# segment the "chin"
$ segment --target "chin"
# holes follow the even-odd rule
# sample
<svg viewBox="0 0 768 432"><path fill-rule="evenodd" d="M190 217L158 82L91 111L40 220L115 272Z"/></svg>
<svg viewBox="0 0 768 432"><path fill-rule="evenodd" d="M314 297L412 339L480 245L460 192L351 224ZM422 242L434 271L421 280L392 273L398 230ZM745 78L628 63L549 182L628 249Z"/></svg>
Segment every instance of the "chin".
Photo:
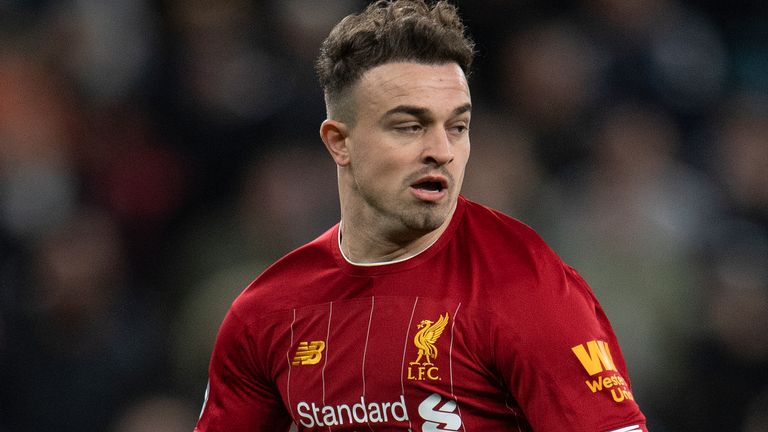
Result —
<svg viewBox="0 0 768 432"><path fill-rule="evenodd" d="M411 214L404 216L405 225L409 228L415 231L425 232L424 233L433 231L439 228L446 220L448 216L448 211L438 206L430 205Z"/></svg>

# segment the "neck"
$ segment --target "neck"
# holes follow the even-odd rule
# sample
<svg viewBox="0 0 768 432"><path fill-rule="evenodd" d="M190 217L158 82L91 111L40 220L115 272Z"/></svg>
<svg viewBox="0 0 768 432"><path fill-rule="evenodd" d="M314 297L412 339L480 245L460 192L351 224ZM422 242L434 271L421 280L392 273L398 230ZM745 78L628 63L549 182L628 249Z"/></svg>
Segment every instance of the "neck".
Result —
<svg viewBox="0 0 768 432"><path fill-rule="evenodd" d="M450 223L456 207L455 203L446 220L436 229L424 232L411 230L405 227L393 228L387 228L363 218L356 218L343 213L340 231L340 247L345 258L351 262L360 264L383 263L405 260L421 253L437 241Z"/></svg>

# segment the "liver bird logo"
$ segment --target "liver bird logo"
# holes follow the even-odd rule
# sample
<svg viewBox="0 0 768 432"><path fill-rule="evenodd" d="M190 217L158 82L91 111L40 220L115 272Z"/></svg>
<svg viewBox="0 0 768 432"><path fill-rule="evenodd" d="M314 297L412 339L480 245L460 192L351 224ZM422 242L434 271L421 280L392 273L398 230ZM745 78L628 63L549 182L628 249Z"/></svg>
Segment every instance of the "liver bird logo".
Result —
<svg viewBox="0 0 768 432"><path fill-rule="evenodd" d="M433 365L432 361L438 356L438 350L435 345L449 321L449 316L447 312L440 316L436 322L429 320L422 320L417 326L419 330L414 337L414 344L419 349L417 359L409 364L412 365Z"/></svg>

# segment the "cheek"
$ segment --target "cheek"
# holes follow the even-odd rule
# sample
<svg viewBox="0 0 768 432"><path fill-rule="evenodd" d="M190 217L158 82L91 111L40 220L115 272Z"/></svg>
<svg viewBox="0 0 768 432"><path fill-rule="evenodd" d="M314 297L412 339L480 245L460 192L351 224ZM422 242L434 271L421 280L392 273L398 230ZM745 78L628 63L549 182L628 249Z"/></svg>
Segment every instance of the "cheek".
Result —
<svg viewBox="0 0 768 432"><path fill-rule="evenodd" d="M352 161L352 170L355 180L359 187L368 190L380 190L385 188L391 181L390 177L392 170L390 161L377 155L376 150L371 149L364 154L358 154Z"/></svg>
<svg viewBox="0 0 768 432"><path fill-rule="evenodd" d="M391 183L393 179L403 172L408 163L404 158L385 143L379 143L375 145L371 144L364 147L360 147L353 164L356 164L356 171L357 177L366 179L370 182L377 183Z"/></svg>
<svg viewBox="0 0 768 432"><path fill-rule="evenodd" d="M456 162L454 165L454 175L458 177L455 178L458 180L463 177L465 172L466 166L468 162L470 153L470 149L469 145L465 146L456 151L454 162Z"/></svg>
<svg viewBox="0 0 768 432"><path fill-rule="evenodd" d="M388 189L399 182L397 180L398 172L397 165L391 161L381 158L370 158L363 166L363 172L359 173L366 183L369 188L377 190L383 190Z"/></svg>

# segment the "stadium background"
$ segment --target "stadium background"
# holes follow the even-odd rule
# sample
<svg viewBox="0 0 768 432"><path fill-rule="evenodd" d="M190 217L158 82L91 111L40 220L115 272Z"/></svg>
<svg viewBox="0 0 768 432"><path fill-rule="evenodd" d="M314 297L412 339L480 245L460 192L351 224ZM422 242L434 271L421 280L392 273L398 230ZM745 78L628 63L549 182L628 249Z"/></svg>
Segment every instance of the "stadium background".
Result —
<svg viewBox="0 0 768 432"><path fill-rule="evenodd" d="M361 7L361 1L2 0L0 12L0 431L191 431L202 401L208 357L218 323L232 298L272 260L323 231L338 220L334 167L316 133L325 113L311 65L320 41L338 18ZM761 1L599 0L561 1L485 0L458 2L479 50L472 86L475 116L465 196L503 210L531 225L589 281L614 324L630 366L636 397L647 412L651 431L768 431L768 60L768 9Z"/></svg>

